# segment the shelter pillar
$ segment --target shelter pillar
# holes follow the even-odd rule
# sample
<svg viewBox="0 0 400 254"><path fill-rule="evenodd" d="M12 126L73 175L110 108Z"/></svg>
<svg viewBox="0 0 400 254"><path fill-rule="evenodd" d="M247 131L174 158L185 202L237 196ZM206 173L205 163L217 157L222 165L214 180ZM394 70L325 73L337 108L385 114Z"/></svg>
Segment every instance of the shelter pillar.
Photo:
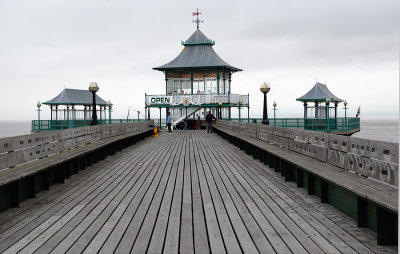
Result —
<svg viewBox="0 0 400 254"><path fill-rule="evenodd" d="M53 118L53 107L54 106L50 105L51 115L51 119L50 120L54 119Z"/></svg>
<svg viewBox="0 0 400 254"><path fill-rule="evenodd" d="M220 72L218 68L217 73L217 94L220 94Z"/></svg>
<svg viewBox="0 0 400 254"><path fill-rule="evenodd" d="M335 104L335 119L337 119L337 111L338 103L336 100L334 106Z"/></svg>
<svg viewBox="0 0 400 254"><path fill-rule="evenodd" d="M161 107L159 107L159 117L160 115L159 122L159 130L161 130Z"/></svg>
<svg viewBox="0 0 400 254"><path fill-rule="evenodd" d="M319 106L317 101L315 101L315 118L317 119L318 118L318 114Z"/></svg>
<svg viewBox="0 0 400 254"><path fill-rule="evenodd" d="M84 107L83 113L84 117L83 115L85 121L86 119L86 106L87 108L86 104Z"/></svg>
<svg viewBox="0 0 400 254"><path fill-rule="evenodd" d="M228 93L231 94L231 72L229 72L228 83L229 84L228 89L229 89Z"/></svg>
<svg viewBox="0 0 400 254"><path fill-rule="evenodd" d="M308 106L307 102L304 102L304 119L307 119L307 104Z"/></svg>
<svg viewBox="0 0 400 254"><path fill-rule="evenodd" d="M194 78L193 75L194 77L193 70L191 70L191 93L193 96L193 91L194 93L193 88L193 82Z"/></svg>
<svg viewBox="0 0 400 254"><path fill-rule="evenodd" d="M225 82L226 82L225 71L223 73L223 90L225 95L227 92L225 88L226 87Z"/></svg>
<svg viewBox="0 0 400 254"><path fill-rule="evenodd" d="M165 71L165 75L166 89L166 95L168 95L168 71Z"/></svg>

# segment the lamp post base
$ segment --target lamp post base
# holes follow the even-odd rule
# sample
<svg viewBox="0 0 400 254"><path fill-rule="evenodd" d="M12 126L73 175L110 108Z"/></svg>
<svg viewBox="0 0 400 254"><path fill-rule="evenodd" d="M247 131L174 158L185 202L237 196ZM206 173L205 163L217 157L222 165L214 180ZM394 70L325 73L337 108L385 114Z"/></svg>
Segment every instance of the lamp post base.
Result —
<svg viewBox="0 0 400 254"><path fill-rule="evenodd" d="M269 125L269 120L267 119L263 119L262 122L262 124L267 125Z"/></svg>

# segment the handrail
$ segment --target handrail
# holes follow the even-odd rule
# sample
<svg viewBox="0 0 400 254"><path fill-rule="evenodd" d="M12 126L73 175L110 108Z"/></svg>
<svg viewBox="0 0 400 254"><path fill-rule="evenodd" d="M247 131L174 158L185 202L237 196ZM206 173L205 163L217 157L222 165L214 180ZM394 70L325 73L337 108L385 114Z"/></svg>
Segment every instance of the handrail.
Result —
<svg viewBox="0 0 400 254"><path fill-rule="evenodd" d="M269 119L269 125L281 127L303 129L313 131L333 132L348 131L360 129L360 118L354 117L347 117L345 118L330 118L328 121L326 118L320 119L315 118L311 119L297 118L275 118ZM263 118L240 118L231 118L231 121L236 122L242 122L261 123ZM229 120L228 118L223 120Z"/></svg>

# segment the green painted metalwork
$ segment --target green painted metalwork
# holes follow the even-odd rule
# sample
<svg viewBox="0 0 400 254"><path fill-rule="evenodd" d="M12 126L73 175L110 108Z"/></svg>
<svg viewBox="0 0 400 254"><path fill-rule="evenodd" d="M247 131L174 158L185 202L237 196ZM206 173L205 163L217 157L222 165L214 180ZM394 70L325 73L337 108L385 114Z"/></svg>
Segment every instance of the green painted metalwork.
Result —
<svg viewBox="0 0 400 254"><path fill-rule="evenodd" d="M367 227L375 232L377 232L377 222L376 217L377 219L376 209L376 205L370 202L367 202Z"/></svg>
<svg viewBox="0 0 400 254"><path fill-rule="evenodd" d="M346 117L348 118L330 118L328 122L326 118L321 119L313 118L315 119L293 118L276 118L270 120L270 125L273 126L292 128L303 129L312 131L335 132L346 131L350 131L360 129L360 118L356 117L352 118ZM250 121L254 123L261 123L263 118L250 118ZM231 121L235 121L240 122L239 118L231 118ZM226 118L222 120L230 120ZM328 127L327 122L329 125Z"/></svg>
<svg viewBox="0 0 400 254"><path fill-rule="evenodd" d="M91 120L92 119L87 119L89 120L32 120L31 130L32 132L49 131L61 130L73 128L80 127L90 126ZM139 119L106 119L108 120L103 119L98 121L99 124L107 124L124 123L137 122L141 120Z"/></svg>
<svg viewBox="0 0 400 254"><path fill-rule="evenodd" d="M186 41L187 42L181 41L181 44L185 46L190 45L215 45L215 41L211 40L206 40L208 41L198 41L194 42Z"/></svg>
<svg viewBox="0 0 400 254"><path fill-rule="evenodd" d="M314 177L315 181L314 179L314 186L315 194L317 197L321 197L321 179L318 177Z"/></svg>
<svg viewBox="0 0 400 254"><path fill-rule="evenodd" d="M328 195L329 203L346 214L355 219L357 219L357 196L353 193L338 186L333 184L328 184Z"/></svg>

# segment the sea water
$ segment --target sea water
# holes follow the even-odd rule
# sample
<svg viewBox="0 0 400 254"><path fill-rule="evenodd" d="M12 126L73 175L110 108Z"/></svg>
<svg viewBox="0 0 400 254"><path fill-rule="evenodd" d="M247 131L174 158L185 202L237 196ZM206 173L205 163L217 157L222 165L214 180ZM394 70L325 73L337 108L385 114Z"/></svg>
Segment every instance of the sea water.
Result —
<svg viewBox="0 0 400 254"><path fill-rule="evenodd" d="M30 134L31 132L31 121L22 121L24 120L18 121L11 121L5 120L7 121L2 120L1 122L0 120L0 138L7 137L23 135Z"/></svg>
<svg viewBox="0 0 400 254"><path fill-rule="evenodd" d="M375 117L370 116L361 118L361 131L352 135L352 137L363 138L367 139L384 141L391 142L399 143L399 116L373 116Z"/></svg>
<svg viewBox="0 0 400 254"><path fill-rule="evenodd" d="M361 131L352 135L352 137L362 138L376 140L392 142L399 143L399 116L380 116L368 117L366 116L361 118ZM31 130L31 121L6 121L2 120L4 121L0 121L0 138L14 136L30 134Z"/></svg>

